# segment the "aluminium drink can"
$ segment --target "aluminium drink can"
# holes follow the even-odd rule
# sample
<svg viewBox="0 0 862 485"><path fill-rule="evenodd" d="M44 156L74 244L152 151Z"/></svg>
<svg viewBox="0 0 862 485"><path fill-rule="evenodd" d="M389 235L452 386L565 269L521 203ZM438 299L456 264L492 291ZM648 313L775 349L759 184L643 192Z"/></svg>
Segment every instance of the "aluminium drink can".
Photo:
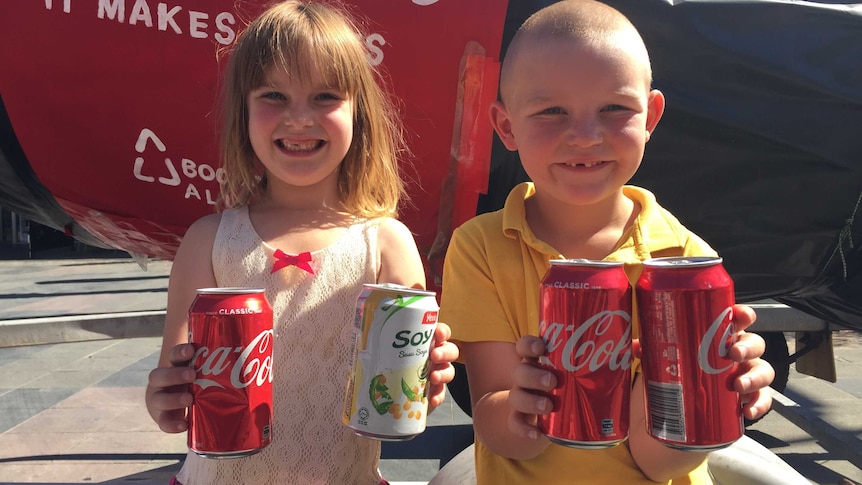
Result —
<svg viewBox="0 0 862 485"><path fill-rule="evenodd" d="M546 355L539 359L540 364L554 372L558 385L549 393L553 404L552 413L538 416L538 427L552 442L573 448L596 449L613 447L628 437L632 359L631 336L632 290L622 263L579 259L553 260L540 285L540 335L546 345Z"/></svg>
<svg viewBox="0 0 862 485"><path fill-rule="evenodd" d="M197 290L197 295L189 310L189 342L195 346L195 352L190 364L196 371L195 381L191 385L193 402L188 411L188 446L191 451L206 458L233 458L251 455L260 451L271 442L272 412L273 407L272 382L273 314L262 288L207 288Z"/></svg>
<svg viewBox="0 0 862 485"><path fill-rule="evenodd" d="M352 366L348 374L345 392L342 421L358 435L373 439L394 441L410 439L424 431L428 405L426 394L426 384L430 369L429 353L437 323L438 306L435 293L391 284L366 284L357 299L354 330L355 334Z"/></svg>
<svg viewBox="0 0 862 485"><path fill-rule="evenodd" d="M740 395L732 387L738 364L729 358L729 351L737 337L732 321L732 307L735 301L733 283L718 257L670 257L645 260L643 272L636 285L636 296L640 321L643 374L647 391L647 424L650 435L670 447L686 450L707 451L726 447L741 437L744 430Z"/></svg>

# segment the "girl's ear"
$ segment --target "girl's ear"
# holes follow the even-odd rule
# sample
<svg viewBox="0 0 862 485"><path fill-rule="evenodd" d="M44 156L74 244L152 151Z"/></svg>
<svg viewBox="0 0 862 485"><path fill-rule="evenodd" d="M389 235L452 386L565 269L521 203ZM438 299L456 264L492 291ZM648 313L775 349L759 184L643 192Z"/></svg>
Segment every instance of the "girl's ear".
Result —
<svg viewBox="0 0 862 485"><path fill-rule="evenodd" d="M499 101L495 101L490 105L489 113L491 124L506 148L511 151L518 150L515 138L511 131L512 125L507 111L504 105Z"/></svg>
<svg viewBox="0 0 862 485"><path fill-rule="evenodd" d="M649 141L650 138L663 114L665 107L665 99L663 95L659 90L653 89L648 95L646 127L645 141Z"/></svg>

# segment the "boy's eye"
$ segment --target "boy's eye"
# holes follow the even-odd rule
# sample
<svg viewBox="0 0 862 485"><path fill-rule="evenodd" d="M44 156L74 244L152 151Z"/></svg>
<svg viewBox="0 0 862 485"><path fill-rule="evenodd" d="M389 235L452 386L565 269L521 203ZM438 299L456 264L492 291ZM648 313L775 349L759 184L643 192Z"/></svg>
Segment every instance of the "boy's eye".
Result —
<svg viewBox="0 0 862 485"><path fill-rule="evenodd" d="M564 114L565 112L562 108L558 107L550 107L552 108L547 108L540 111L538 114L543 115L545 115Z"/></svg>
<svg viewBox="0 0 862 485"><path fill-rule="evenodd" d="M618 111L627 110L628 108L624 106L615 104L611 105L609 105L602 108L602 111Z"/></svg>

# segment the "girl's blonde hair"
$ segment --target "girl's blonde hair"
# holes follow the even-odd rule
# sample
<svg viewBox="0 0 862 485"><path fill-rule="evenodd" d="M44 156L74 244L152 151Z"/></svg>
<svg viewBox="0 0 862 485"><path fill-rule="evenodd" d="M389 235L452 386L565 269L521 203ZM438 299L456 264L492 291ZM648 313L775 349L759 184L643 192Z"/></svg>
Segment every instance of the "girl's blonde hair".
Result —
<svg viewBox="0 0 862 485"><path fill-rule="evenodd" d="M339 169L338 188L344 209L358 216L369 217L391 216L396 213L399 200L406 195L399 171L398 157L406 152L401 126L392 101L381 85L382 80L366 58L367 50L354 21L343 11L334 6L312 1L299 0L281 2L269 8L248 26L233 45L224 75L221 100L222 127L220 153L226 176L221 185L220 208L235 207L250 203L261 196L266 186L263 168L254 152L249 138L247 95L265 83L265 71L273 65L284 68L291 75L301 79L313 69L318 69L332 86L347 93L354 102L352 143Z"/></svg>

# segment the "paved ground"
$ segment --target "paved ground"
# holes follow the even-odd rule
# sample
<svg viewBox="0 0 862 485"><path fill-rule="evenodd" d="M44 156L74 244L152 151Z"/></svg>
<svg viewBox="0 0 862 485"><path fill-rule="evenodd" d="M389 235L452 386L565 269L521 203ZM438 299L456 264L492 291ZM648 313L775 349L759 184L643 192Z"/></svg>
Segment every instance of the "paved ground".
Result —
<svg viewBox="0 0 862 485"><path fill-rule="evenodd" d="M862 377L862 338L857 332L841 331L835 335L835 358L838 378L835 384L796 372L792 367L785 395L800 407L797 411L789 410L787 414L801 415L809 424L822 431L831 431L854 446L857 458L862 450ZM847 485L862 483L862 470L843 457L837 445L831 442L830 436L820 436L820 440L814 438L779 413L777 409L781 404L776 402L773 410L760 421L746 428L748 435L771 450L814 483Z"/></svg>
<svg viewBox="0 0 862 485"><path fill-rule="evenodd" d="M149 370L155 365L160 343L159 338L150 336L157 327L158 312L164 310L169 262L150 261L145 272L139 264L123 258L95 260L0 261L0 483L163 483L175 472L186 450L184 436L162 434L150 420L143 405L143 390ZM847 442L860 443L862 428L862 338L851 332L836 333L836 366L839 380L833 384L791 371L784 408L798 404L797 415L803 415L819 429L835 428ZM850 484L862 482L862 471L851 463L826 435L813 438L775 410L749 428L747 434L766 446L816 484ZM439 467L439 456L427 456L425 451L439 446L457 448L469 439L469 419L450 401L430 416L429 430L407 446L385 446L382 469L391 481L428 481ZM33 318L130 312L142 317L136 321L127 316L106 327L95 320L69 324L67 318ZM105 333L114 339L8 347L28 337L36 342L104 338ZM134 321L137 329L124 328L120 322Z"/></svg>

